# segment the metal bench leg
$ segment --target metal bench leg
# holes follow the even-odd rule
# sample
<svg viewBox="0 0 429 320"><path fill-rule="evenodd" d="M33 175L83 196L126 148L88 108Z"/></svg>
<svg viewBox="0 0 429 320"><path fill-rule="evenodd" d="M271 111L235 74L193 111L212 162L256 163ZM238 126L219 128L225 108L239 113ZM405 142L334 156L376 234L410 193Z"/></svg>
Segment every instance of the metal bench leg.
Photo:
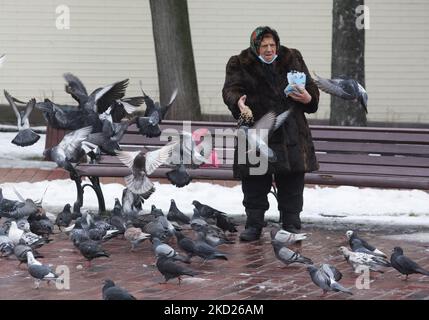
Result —
<svg viewBox="0 0 429 320"><path fill-rule="evenodd" d="M83 203L84 192L84 188L88 186L92 188L96 194L98 200L99 212L105 212L106 210L104 196L99 182L99 178L94 176L87 177L91 180L91 184L83 184L82 186L82 181L81 176L71 173L70 174L71 179L75 182L77 190L77 199L73 207L75 210L79 210L82 207Z"/></svg>
<svg viewBox="0 0 429 320"><path fill-rule="evenodd" d="M70 178L75 182L77 191L77 199L73 206L74 211L79 211L83 204L83 197L84 191L83 189L81 177L75 173L71 172L70 173Z"/></svg>
<svg viewBox="0 0 429 320"><path fill-rule="evenodd" d="M95 192L97 196L99 209L99 213L105 212L106 210L104 197L100 184L99 179L100 178L95 176L91 176L87 178L89 178L92 184L93 185L84 185L87 186L91 186L92 188Z"/></svg>

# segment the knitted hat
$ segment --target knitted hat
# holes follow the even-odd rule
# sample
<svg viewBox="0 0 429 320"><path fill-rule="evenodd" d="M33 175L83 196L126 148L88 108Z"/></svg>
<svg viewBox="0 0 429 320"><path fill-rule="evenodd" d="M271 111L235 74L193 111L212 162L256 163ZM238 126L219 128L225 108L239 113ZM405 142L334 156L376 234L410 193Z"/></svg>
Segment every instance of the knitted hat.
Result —
<svg viewBox="0 0 429 320"><path fill-rule="evenodd" d="M258 50L260 46L261 42L263 38L266 34L270 34L272 35L275 42L276 42L277 52L279 51L280 44L280 40L276 30L269 28L271 27L265 26L260 26L255 29L252 33L250 39L250 46L253 53L257 56L258 56Z"/></svg>

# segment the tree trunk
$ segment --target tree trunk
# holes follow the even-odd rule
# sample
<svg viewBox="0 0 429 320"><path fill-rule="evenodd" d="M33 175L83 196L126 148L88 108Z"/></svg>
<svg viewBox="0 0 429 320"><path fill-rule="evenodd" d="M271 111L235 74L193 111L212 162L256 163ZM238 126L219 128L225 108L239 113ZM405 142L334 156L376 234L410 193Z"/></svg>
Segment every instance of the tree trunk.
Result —
<svg viewBox="0 0 429 320"><path fill-rule="evenodd" d="M365 65L364 61L365 45L365 30L361 20L363 12L356 12L357 7L364 4L364 0L333 0L332 50L331 71L331 78L342 76L356 80L365 88ZM359 102L348 101L332 96L331 103L330 124L342 126L367 126L367 121L365 111L359 106Z"/></svg>
<svg viewBox="0 0 429 320"><path fill-rule="evenodd" d="M169 119L186 120L199 120L201 115L196 74L192 46L187 4L187 0L150 0L151 13L156 55L161 105L167 104L174 89L178 87L178 94L175 102L165 117Z"/></svg>

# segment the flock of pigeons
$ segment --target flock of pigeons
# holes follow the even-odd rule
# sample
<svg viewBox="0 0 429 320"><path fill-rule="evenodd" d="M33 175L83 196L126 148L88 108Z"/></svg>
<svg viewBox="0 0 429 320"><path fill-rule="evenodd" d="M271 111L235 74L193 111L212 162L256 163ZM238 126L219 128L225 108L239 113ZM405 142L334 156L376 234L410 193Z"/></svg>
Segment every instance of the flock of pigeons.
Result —
<svg viewBox="0 0 429 320"><path fill-rule="evenodd" d="M27 263L29 273L35 280L38 289L41 281L58 281L59 277L51 268L37 260L44 257L37 250L52 241L50 237L57 225L59 230L66 233L78 251L90 265L93 259L111 256L101 245L105 242L120 235L129 242L133 252L141 242L149 239L156 259L156 266L166 282L177 277L180 285L182 275L194 276L200 273L188 267L193 257L200 257L204 262L215 259L229 260L228 255L219 250L217 246L232 244L231 234L235 233L237 225L227 214L195 200L193 217L189 217L179 210L173 199L167 215L153 205L150 213L143 213L142 204L155 190L148 176L161 165L168 164L174 168L166 175L173 184L181 188L192 180L185 170L190 166L194 168L206 163L211 159L211 145L199 144L190 132L181 132L179 137L158 150L146 152L142 151L122 151L118 144L129 125L135 124L143 136L156 137L162 135L159 126L175 99L178 90L174 91L168 104L164 106L152 100L142 89L142 96L125 98L127 79L96 89L89 94L82 82L74 75L67 72L64 76L66 83L65 89L77 102L77 106L59 105L48 99L38 103L34 98L25 103L4 91L5 97L15 112L19 131L12 143L23 147L34 144L41 137L30 128L29 117L34 108L39 109L51 127L71 130L57 146L45 151L45 155L73 175L79 175L74 166L86 155L93 161L97 161L101 153L116 155L130 169L131 174L125 178L126 187L123 191L122 200L116 199L114 208L108 217L93 216L85 209L73 210L68 203L56 217L55 222L50 220L42 207L42 202L24 198L15 190L19 200L5 199L0 191L0 217L4 219L0 232L0 252L2 257L15 256L21 264ZM338 269L328 264L314 265L312 260L291 249L291 245L299 244L306 239L307 234L293 234L280 229L271 229L271 242L276 258L286 265L297 263L306 264L312 282L321 288L324 294L329 291L339 291L349 294L354 294L339 283L342 275ZM362 265L375 272L381 272L391 266L407 277L415 272L429 276L429 272L404 255L400 247L394 249L389 261L384 253L370 245L353 231L346 232L350 248L340 247L340 252L357 273ZM244 125L241 132L257 152L265 154L269 161L276 161L276 156L266 143L270 134L283 124L290 114L290 110L279 115L269 112L254 124L254 128L269 128L265 137L258 136ZM363 87L354 80L340 79L326 79L316 76L315 81L321 90L345 99L359 101L366 111L367 95ZM102 289L103 299L136 299L108 278ZM143 102L147 106L144 116L131 116ZM191 160L190 164L183 162L184 155ZM25 111L19 111L18 105L25 105ZM171 246L173 242L178 246L177 250ZM0 58L0 65L4 60L4 54Z"/></svg>

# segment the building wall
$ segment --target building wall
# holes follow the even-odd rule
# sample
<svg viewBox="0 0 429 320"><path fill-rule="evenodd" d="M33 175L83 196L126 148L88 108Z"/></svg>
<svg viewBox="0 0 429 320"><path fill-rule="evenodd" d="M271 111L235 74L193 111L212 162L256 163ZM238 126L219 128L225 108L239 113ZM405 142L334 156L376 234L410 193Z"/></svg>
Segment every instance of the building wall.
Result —
<svg viewBox="0 0 429 320"><path fill-rule="evenodd" d="M73 103L72 99L64 92L63 73L67 71L74 73L82 79L90 91L102 85L126 78L131 79L127 96L139 94L138 81L142 80L144 89L158 98L158 88L155 55L152 32L149 1L127 0L121 1L71 0L66 3L70 9L70 30L56 30L55 23L57 16L54 8L66 2L61 0L40 0L36 2L27 0L0 0L0 53L7 53L7 60L0 72L0 86L22 99L50 97L61 103ZM332 1L308 0L295 1L277 0L258 1L254 0L188 0L191 29L201 104L204 113L229 114L221 98L226 63L229 57L248 47L250 33L258 25L269 25L277 30L284 45L300 49L309 68L322 76L330 76L332 7ZM378 121L429 123L429 114L427 110L429 75L429 0L392 0L388 2L380 0L367 0L366 4L370 10L370 29L366 31L366 86L369 96L369 121ZM322 92L320 110L309 118L328 119L330 97ZM0 103L5 103L4 97L0 94Z"/></svg>

